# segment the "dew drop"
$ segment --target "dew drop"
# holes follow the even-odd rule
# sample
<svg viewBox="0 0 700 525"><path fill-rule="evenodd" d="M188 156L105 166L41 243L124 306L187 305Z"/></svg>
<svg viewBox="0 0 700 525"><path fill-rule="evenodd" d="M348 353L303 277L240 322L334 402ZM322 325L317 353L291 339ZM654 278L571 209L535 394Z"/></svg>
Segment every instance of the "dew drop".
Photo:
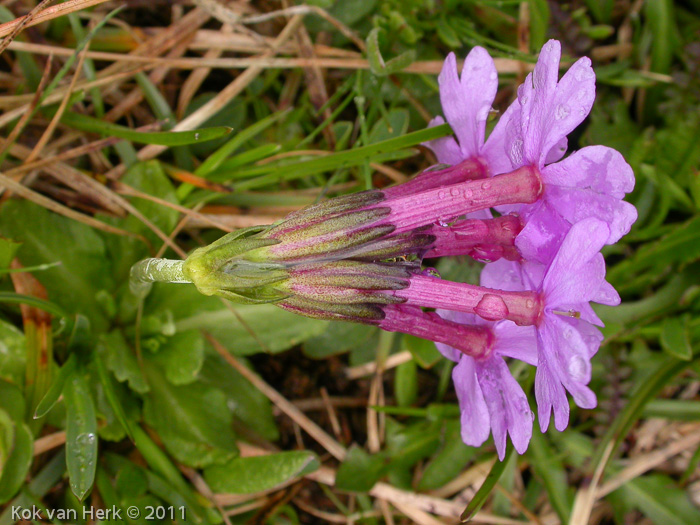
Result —
<svg viewBox="0 0 700 525"><path fill-rule="evenodd" d="M449 226L448 222L445 221L441 219L439 219L438 222L439 225L443 227L447 227Z"/></svg>
<svg viewBox="0 0 700 525"><path fill-rule="evenodd" d="M454 197L455 197L459 196L460 192L461 191L457 188L454 188L454 187L450 189L450 195Z"/></svg>
<svg viewBox="0 0 700 525"><path fill-rule="evenodd" d="M531 299L526 300L526 304L525 302L527 308L530 309L534 308L534 301Z"/></svg>
<svg viewBox="0 0 700 525"><path fill-rule="evenodd" d="M510 158L511 162L515 165L519 165L522 163L523 153L523 142L521 139L517 139L512 142L510 149Z"/></svg>
<svg viewBox="0 0 700 525"><path fill-rule="evenodd" d="M558 106L557 107L555 111L555 118L558 120L562 120L566 118L570 113L570 107L564 104L562 104Z"/></svg>
<svg viewBox="0 0 700 525"><path fill-rule="evenodd" d="M484 190L486 190L490 189L492 185L491 182L486 181L481 184L481 188Z"/></svg>
<svg viewBox="0 0 700 525"><path fill-rule="evenodd" d="M480 301L474 309L475 313L486 320L493 321L501 320L506 318L509 312L508 307L500 296L492 294L484 294Z"/></svg>
<svg viewBox="0 0 700 525"><path fill-rule="evenodd" d="M195 137L194 135L195 140L199 140L200 133L199 135L199 133L195 133Z"/></svg>
<svg viewBox="0 0 700 525"><path fill-rule="evenodd" d="M586 361L581 356L575 355L571 357L568 363L568 371L572 379L576 381L581 381L585 379L587 370Z"/></svg>
<svg viewBox="0 0 700 525"><path fill-rule="evenodd" d="M492 81L497 79L497 73L494 71L492 71L489 76L489 79L492 80Z"/></svg>

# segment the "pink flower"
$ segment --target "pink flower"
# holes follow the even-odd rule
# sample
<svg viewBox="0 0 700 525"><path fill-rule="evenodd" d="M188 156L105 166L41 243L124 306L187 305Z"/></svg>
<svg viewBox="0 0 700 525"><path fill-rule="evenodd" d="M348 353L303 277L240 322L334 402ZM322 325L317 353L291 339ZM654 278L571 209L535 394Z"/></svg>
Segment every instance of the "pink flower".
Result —
<svg viewBox="0 0 700 525"><path fill-rule="evenodd" d="M568 425L569 407L565 392L570 392L578 406L588 409L596 407L596 396L588 387L591 371L590 360L597 351L604 337L594 325L603 325L590 306L590 301L616 306L620 301L619 295L605 280L605 265L600 250L609 236L609 229L604 222L594 218L588 218L575 224L565 236L557 253L547 267L533 261L523 264L501 261L487 265L482 272L481 284L488 287L498 283L502 288L510 290L533 290L539 294L543 303L542 314L536 324L537 342L537 372L535 386L541 429L546 430L553 410L557 430L563 430Z"/></svg>
<svg viewBox="0 0 700 525"><path fill-rule="evenodd" d="M444 318L461 324L487 327L491 330L492 341L490 352L482 357L472 357L447 345L438 343L437 347L444 356L457 363L452 375L460 406L462 438L466 445L481 446L492 432L499 459L504 460L506 445L506 436L510 436L516 450L521 454L526 451L532 434L533 415L524 392L516 380L512 377L504 358L512 357L534 365L536 360L534 327L520 327L509 321L490 323L474 315L442 310L438 314Z"/></svg>

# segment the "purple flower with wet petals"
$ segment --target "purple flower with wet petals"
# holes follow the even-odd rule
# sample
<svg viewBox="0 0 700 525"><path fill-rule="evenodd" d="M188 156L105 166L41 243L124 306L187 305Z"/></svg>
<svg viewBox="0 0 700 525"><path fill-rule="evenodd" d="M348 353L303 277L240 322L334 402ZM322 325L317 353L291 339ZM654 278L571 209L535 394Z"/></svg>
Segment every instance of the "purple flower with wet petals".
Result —
<svg viewBox="0 0 700 525"><path fill-rule="evenodd" d="M506 445L506 436L510 436L516 450L521 454L526 451L532 434L533 415L524 392L516 380L512 377L504 358L512 357L534 365L537 358L534 326L521 327L510 321L492 323L484 320L475 315L443 310L438 310L443 318L462 324L479 326L490 329L492 340L490 353L482 357L471 357L447 345L439 343L435 344L443 355L456 363L452 376L460 406L462 439L468 446L481 446L492 432L499 459L504 460Z"/></svg>
<svg viewBox="0 0 700 525"><path fill-rule="evenodd" d="M548 428L551 413L554 412L555 427L562 431L568 425L569 407L565 392L570 392L579 407L589 409L596 407L596 396L587 386L591 376L590 360L597 351L603 337L595 325L603 325L590 306L590 301L615 306L620 302L619 295L605 279L605 265L600 250L610 235L607 223L594 218L588 218L575 224L565 236L557 253L548 267L532 261L521 265L503 260L487 265L482 272L481 284L488 287L498 283L503 289L537 291L543 303L539 320L536 324L537 340L537 369L535 389L542 432Z"/></svg>
<svg viewBox="0 0 700 525"><path fill-rule="evenodd" d="M579 59L558 82L558 74L561 51L559 42L551 39L542 49L535 68L518 90L518 99L501 119L498 126L505 130L505 139L501 145L501 152L509 157L512 169L530 165L539 170L544 186L544 196L535 203L499 208L500 211L516 211L526 223L515 244L524 258L547 264L555 254L557 247L572 224L589 217L594 217L608 224L609 232L604 244L613 244L629 231L637 216L635 207L621 199L634 188L634 175L629 165L617 150L603 146L585 147L558 162L566 148L566 136L582 122L589 113L595 97L595 74L587 57Z"/></svg>

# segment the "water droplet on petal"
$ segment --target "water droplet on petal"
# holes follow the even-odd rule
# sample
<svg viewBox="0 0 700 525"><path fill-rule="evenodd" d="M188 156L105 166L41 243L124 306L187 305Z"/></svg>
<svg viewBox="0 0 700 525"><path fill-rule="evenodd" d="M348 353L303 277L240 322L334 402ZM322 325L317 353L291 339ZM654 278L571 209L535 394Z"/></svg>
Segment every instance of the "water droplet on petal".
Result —
<svg viewBox="0 0 700 525"><path fill-rule="evenodd" d="M496 72L494 71L492 71L489 76L489 79L492 80L496 80L497 78L498 77Z"/></svg>
<svg viewBox="0 0 700 525"><path fill-rule="evenodd" d="M521 165L523 156L523 141L520 139L515 139L512 143L510 149L510 158L511 162L515 165Z"/></svg>
<svg viewBox="0 0 700 525"><path fill-rule="evenodd" d="M586 362L583 357L576 355L571 357L568 363L568 370L569 374L574 381L581 381L585 380L586 376L587 367Z"/></svg>
<svg viewBox="0 0 700 525"><path fill-rule="evenodd" d="M557 107L555 111L555 118L558 120L562 120L566 118L570 113L570 107L564 104L562 104L558 106Z"/></svg>
<svg viewBox="0 0 700 525"><path fill-rule="evenodd" d="M485 190L486 190L490 189L492 185L491 182L486 181L481 184L481 188Z"/></svg>

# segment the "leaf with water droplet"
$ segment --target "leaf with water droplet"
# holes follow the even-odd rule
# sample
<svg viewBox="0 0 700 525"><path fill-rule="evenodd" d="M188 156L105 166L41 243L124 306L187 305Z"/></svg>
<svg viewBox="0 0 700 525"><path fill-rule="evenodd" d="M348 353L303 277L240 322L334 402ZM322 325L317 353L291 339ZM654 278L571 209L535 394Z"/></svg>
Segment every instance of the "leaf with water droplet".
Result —
<svg viewBox="0 0 700 525"><path fill-rule="evenodd" d="M97 422L93 399L85 378L79 369L66 380L63 393L66 406L66 461L71 489L77 498L82 501L92 486L95 475L97 451Z"/></svg>

